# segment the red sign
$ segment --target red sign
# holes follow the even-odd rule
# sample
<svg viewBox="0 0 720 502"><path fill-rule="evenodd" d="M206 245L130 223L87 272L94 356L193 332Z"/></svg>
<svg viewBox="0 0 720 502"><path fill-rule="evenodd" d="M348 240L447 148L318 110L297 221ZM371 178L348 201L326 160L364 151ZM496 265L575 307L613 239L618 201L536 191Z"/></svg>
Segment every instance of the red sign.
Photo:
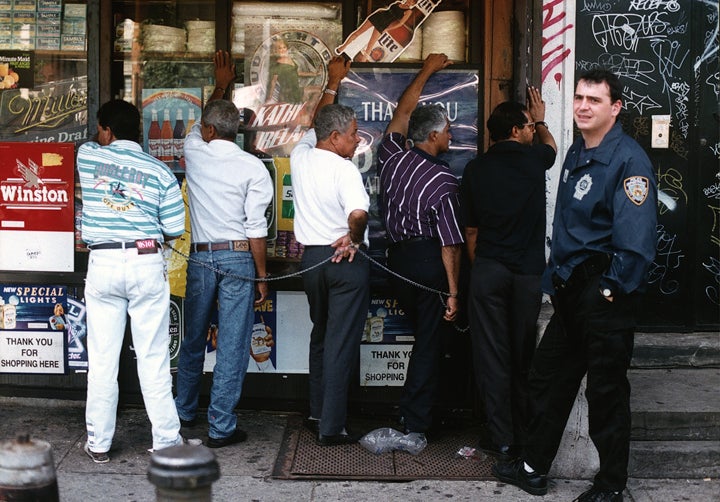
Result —
<svg viewBox="0 0 720 502"><path fill-rule="evenodd" d="M74 231L74 143L13 143L0 143L0 218L3 231L7 229L37 231Z"/></svg>

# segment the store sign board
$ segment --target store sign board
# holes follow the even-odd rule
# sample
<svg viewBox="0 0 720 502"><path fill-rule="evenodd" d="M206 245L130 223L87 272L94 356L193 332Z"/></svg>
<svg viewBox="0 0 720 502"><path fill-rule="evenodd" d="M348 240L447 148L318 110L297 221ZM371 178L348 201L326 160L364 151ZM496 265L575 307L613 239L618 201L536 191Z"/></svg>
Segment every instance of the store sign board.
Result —
<svg viewBox="0 0 720 502"><path fill-rule="evenodd" d="M414 37L417 29L441 2L441 0L398 0L386 8L376 10L370 14L358 28L350 34L342 45L336 48L336 52L345 54L351 59L356 62L387 63L395 61L410 44Z"/></svg>
<svg viewBox="0 0 720 502"><path fill-rule="evenodd" d="M0 143L0 270L52 271L72 271L74 266L74 145L66 143Z"/></svg>
<svg viewBox="0 0 720 502"><path fill-rule="evenodd" d="M0 140L8 141L39 142L71 142L79 145L87 139L87 76L52 82L32 89L23 88L6 90L0 93Z"/></svg>
<svg viewBox="0 0 720 502"><path fill-rule="evenodd" d="M47 374L65 374L65 346L63 342L64 333L60 332L36 331L9 331L1 330L0 335L0 373Z"/></svg>

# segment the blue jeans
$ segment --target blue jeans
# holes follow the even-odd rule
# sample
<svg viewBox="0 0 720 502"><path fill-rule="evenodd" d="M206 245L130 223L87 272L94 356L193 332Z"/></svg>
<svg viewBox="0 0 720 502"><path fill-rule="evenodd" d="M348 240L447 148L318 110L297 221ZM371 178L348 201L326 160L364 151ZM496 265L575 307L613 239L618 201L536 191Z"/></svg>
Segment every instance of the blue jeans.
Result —
<svg viewBox="0 0 720 502"><path fill-rule="evenodd" d="M254 278L255 274L254 262L250 252L222 251L191 252L187 273L187 290L185 302L185 336L180 347L177 377L177 396L175 401L179 417L184 420L191 420L196 416L208 331L211 315L217 304L218 312L217 352L208 411L209 437L218 439L232 435L238 423L234 410L241 396L243 381L247 370L254 317L253 305L255 288L253 282L232 277L224 274ZM218 273L192 260L204 263L223 273Z"/></svg>

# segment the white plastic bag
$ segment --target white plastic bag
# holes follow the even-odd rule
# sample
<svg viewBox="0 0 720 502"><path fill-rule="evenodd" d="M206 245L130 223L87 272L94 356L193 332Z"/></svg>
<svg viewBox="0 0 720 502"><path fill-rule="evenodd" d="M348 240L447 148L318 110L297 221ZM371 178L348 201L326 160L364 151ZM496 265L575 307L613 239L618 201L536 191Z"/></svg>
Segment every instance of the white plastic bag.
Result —
<svg viewBox="0 0 720 502"><path fill-rule="evenodd" d="M372 453L379 454L395 450L405 451L411 454L416 455L423 451L427 445L427 440L424 434L420 433L412 433L406 434L389 427L385 427L371 431L361 438L359 442L365 448Z"/></svg>

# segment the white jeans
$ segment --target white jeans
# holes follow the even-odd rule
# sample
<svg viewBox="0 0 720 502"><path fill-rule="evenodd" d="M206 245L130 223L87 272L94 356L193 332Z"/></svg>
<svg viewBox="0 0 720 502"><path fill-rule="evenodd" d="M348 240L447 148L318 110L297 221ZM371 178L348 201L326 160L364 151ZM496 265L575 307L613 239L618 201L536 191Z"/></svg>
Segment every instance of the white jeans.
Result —
<svg viewBox="0 0 720 502"><path fill-rule="evenodd" d="M85 299L87 310L87 343L89 368L87 389L86 420L89 448L95 452L106 452L110 449L115 430L118 398L118 372L127 314L131 319L132 340L137 362L137 371L146 410L152 426L153 448L157 450L182 443L179 420L172 395L169 349L169 287L162 253L138 255L137 249L91 250L85 288Z"/></svg>

